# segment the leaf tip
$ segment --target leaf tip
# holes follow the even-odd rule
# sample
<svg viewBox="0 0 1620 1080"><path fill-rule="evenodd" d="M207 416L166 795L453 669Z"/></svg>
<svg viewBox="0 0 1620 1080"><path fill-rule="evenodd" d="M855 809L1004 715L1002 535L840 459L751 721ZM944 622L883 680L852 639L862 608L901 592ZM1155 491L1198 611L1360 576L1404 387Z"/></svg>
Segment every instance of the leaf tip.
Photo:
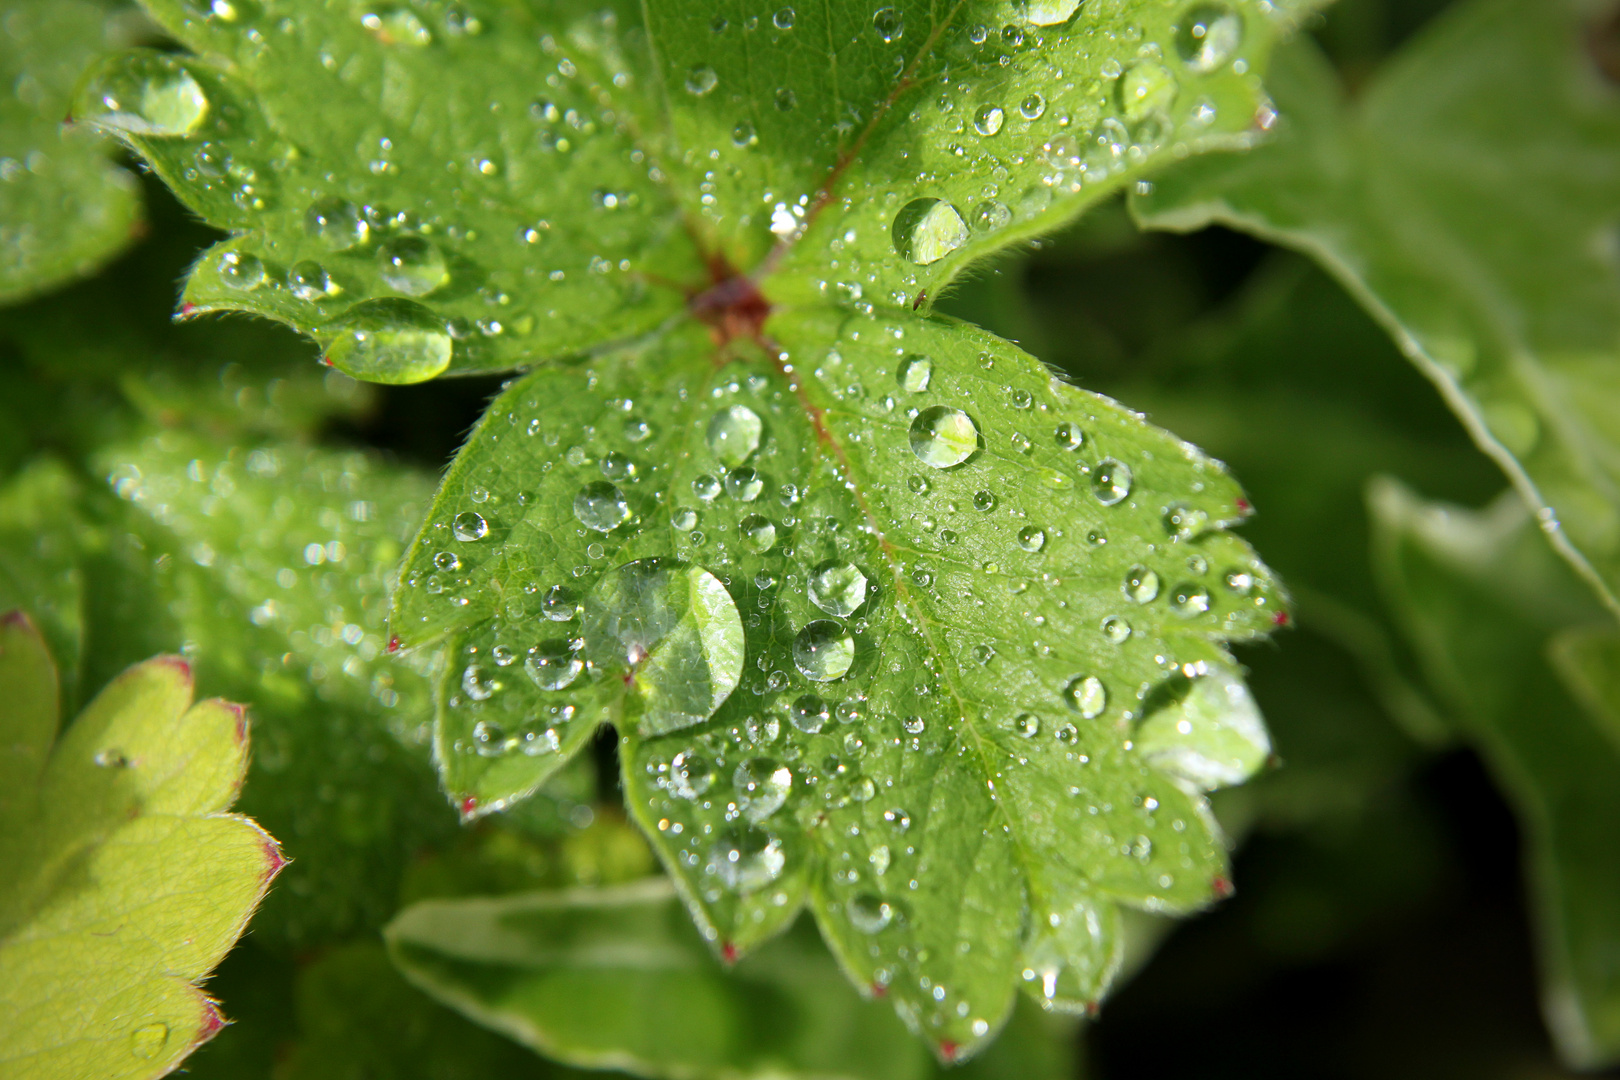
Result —
<svg viewBox="0 0 1620 1080"><path fill-rule="evenodd" d="M734 943L728 941L721 944L721 955L725 964L730 965L735 964L738 958L738 951Z"/></svg>
<svg viewBox="0 0 1620 1080"><path fill-rule="evenodd" d="M960 1050L959 1046L956 1042L949 1040L943 1040L938 1045L939 1056L944 1062L949 1063L954 1062L958 1055Z"/></svg>
<svg viewBox="0 0 1620 1080"><path fill-rule="evenodd" d="M398 634L390 636L386 646L386 652L389 654L395 654L399 652L402 647L402 642Z"/></svg>
<svg viewBox="0 0 1620 1080"><path fill-rule="evenodd" d="M1211 886L1214 895L1219 899L1226 899L1232 896L1235 891L1233 883L1225 875L1218 875L1212 879Z"/></svg>
<svg viewBox="0 0 1620 1080"><path fill-rule="evenodd" d="M33 629L32 622L24 611L14 609L0 615L0 626L10 629L16 629L32 633Z"/></svg>
<svg viewBox="0 0 1620 1080"><path fill-rule="evenodd" d="M177 319L186 319L195 315L198 309L196 304L189 302L183 302L179 309Z"/></svg>
<svg viewBox="0 0 1620 1080"><path fill-rule="evenodd" d="M460 797L458 804L459 813L464 824L478 816L479 802L476 796L469 795Z"/></svg>
<svg viewBox="0 0 1620 1080"><path fill-rule="evenodd" d="M870 993L873 998L878 999L882 999L886 997L887 993L887 986L879 982L875 981L870 984Z"/></svg>
<svg viewBox="0 0 1620 1080"><path fill-rule="evenodd" d="M179 679L190 685L193 681L193 673L189 662L177 655L168 654L155 657L149 662L154 666L171 670Z"/></svg>
<svg viewBox="0 0 1620 1080"><path fill-rule="evenodd" d="M1290 626L1291 618L1288 612L1284 611L1279 611L1273 614L1272 621L1274 625L1280 628Z"/></svg>
<svg viewBox="0 0 1620 1080"><path fill-rule="evenodd" d="M279 843L272 837L266 836L263 842L263 848L266 864L263 880L266 887L286 866L291 861L284 853Z"/></svg>
<svg viewBox="0 0 1620 1080"><path fill-rule="evenodd" d="M202 1000L202 1018L194 1045L200 1045L208 1041L213 1037L226 1025L227 1021L219 1009L218 1003L205 996Z"/></svg>

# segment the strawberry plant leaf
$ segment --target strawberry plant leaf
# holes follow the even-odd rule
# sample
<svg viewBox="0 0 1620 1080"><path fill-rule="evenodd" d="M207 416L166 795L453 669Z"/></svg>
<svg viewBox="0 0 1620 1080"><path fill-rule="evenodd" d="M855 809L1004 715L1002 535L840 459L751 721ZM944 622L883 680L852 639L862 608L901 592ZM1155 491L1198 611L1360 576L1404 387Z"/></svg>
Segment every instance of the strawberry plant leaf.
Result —
<svg viewBox="0 0 1620 1080"><path fill-rule="evenodd" d="M1157 228L1192 229L1216 220L1313 255L1362 301L1441 391L1476 439L1547 522L1553 541L1613 607L1620 608L1620 471L1616 470L1615 343L1620 334L1620 273L1612 250L1620 197L1612 178L1620 167L1620 122L1614 86L1605 84L1583 44L1582 4L1535 0L1478 0L1452 8L1352 103L1319 52L1303 41L1281 52L1271 82L1285 121L1274 142L1244 157L1208 157L1168 172L1133 203L1140 220Z"/></svg>
<svg viewBox="0 0 1620 1080"><path fill-rule="evenodd" d="M140 220L140 198L133 176L111 161L106 142L91 131L65 124L73 89L83 70L106 49L112 26L107 5L86 0L55 0L11 8L0 30L0 83L11 89L0 101L0 303L10 302L89 273L117 253L133 236Z"/></svg>
<svg viewBox="0 0 1620 1080"><path fill-rule="evenodd" d="M42 640L26 619L15 613L0 619L0 690L7 702L0 728L7 750L0 822L0 1001L8 1020L0 1034L0 1064L7 1072L47 1079L87 1077L162 1077L224 1024L215 1004L198 986L234 943L284 861L276 841L249 819L229 812L247 768L247 722L244 709L213 699L193 704L191 671L179 657L160 657L132 667L109 684L59 737L55 674Z"/></svg>
<svg viewBox="0 0 1620 1080"><path fill-rule="evenodd" d="M807 1077L921 1080L941 1072L888 1009L856 996L808 925L778 939L728 972L720 966L682 911L667 881L656 879L613 888L418 903L402 912L385 931L391 956L410 981L439 1001L553 1059L586 1068L617 1068L643 1077ZM1072 1076L1074 1062L1058 1038L1071 1032L1025 1021L1027 1049L1016 1073L997 1072L987 1059L983 1075ZM977 1061L959 1074L971 1079L982 1071Z"/></svg>
<svg viewBox="0 0 1620 1080"><path fill-rule="evenodd" d="M1119 962L1114 903L1187 912L1222 888L1226 854L1199 791L1240 780L1261 763L1269 745L1223 641L1259 637L1285 616L1282 596L1248 547L1223 527L1244 517L1247 503L1219 465L1113 403L1065 385L1010 344L953 321L814 308L777 317L778 356L736 342L717 358L705 332L692 326L579 368L546 368L516 382L493 404L454 466L407 561L392 624L408 646L446 646L436 747L447 786L468 817L499 809L535 788L606 720L618 725L627 796L715 947L729 957L784 929L807 898L838 956L860 985L883 992L948 1051L979 1044L1004 1018L1021 971L1045 1003L1080 1009L1099 995ZM713 713L671 724L656 702L715 685L716 656L730 657L741 625L742 676ZM681 616L673 603L699 574L722 587L726 618ZM663 663L665 642L681 632L704 644ZM651 599L627 603L627 577ZM974 866L965 876L934 870L944 864Z"/></svg>
<svg viewBox="0 0 1620 1080"><path fill-rule="evenodd" d="M1559 677L1547 654L1574 635L1614 633L1604 611L1545 543L1524 505L1512 496L1485 513L1426 502L1386 480L1371 490L1375 545L1387 594L1437 692L1448 701L1468 738L1476 744L1515 810L1527 838L1527 871L1540 944L1544 1015L1564 1058L1578 1068L1598 1068L1620 1061L1620 918L1612 899L1620 887L1620 866L1612 856L1614 837L1620 829L1620 753L1601 714L1591 715ZM1616 703L1605 694L1602 707L1611 715Z"/></svg>
<svg viewBox="0 0 1620 1080"><path fill-rule="evenodd" d="M777 270L769 294L782 300L842 296L898 305L942 286L972 258L1060 223L1156 164L1199 149L1246 144L1266 111L1257 76L1278 33L1313 2L1203 5L1157 0L1084 5L1066 0L929 5L785 7L764 18L735 4L556 4L544 19L511 5L341 6L282 13L236 4L225 13L176 0L149 0L148 9L197 56L139 51L106 63L91 76L78 102L83 115L127 140L196 212L234 235L200 260L185 289L185 311L244 310L282 320L317 338L338 367L375 382L415 382L449 370L513 367L648 332L735 270Z"/></svg>

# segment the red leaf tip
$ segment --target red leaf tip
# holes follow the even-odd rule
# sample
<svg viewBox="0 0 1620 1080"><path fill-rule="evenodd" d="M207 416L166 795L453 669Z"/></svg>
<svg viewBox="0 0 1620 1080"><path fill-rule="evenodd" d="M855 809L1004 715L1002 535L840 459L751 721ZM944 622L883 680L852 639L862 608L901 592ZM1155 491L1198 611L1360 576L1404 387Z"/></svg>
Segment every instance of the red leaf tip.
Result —
<svg viewBox="0 0 1620 1080"><path fill-rule="evenodd" d="M386 652L390 654L397 653L402 646L401 638L397 635L392 635L389 639L386 646Z"/></svg>
<svg viewBox="0 0 1620 1080"><path fill-rule="evenodd" d="M226 1025L227 1021L219 1010L217 1003L210 999L205 998L203 1002L203 1014L197 1041L200 1044L210 1039Z"/></svg>
<svg viewBox="0 0 1620 1080"><path fill-rule="evenodd" d="M738 957L738 951L735 945L729 941L722 944L721 951L722 957L725 963L729 965L735 963Z"/></svg>
<svg viewBox="0 0 1620 1080"><path fill-rule="evenodd" d="M172 668L184 679L189 683L193 679L192 670L188 661L178 655L164 655L155 658L150 662Z"/></svg>
<svg viewBox="0 0 1620 1080"><path fill-rule="evenodd" d="M1224 876L1217 876L1212 881L1212 889L1215 895L1219 898L1224 899L1232 896L1235 890L1232 882Z"/></svg>
<svg viewBox="0 0 1620 1080"><path fill-rule="evenodd" d="M267 837L263 845L267 868L265 874L266 883L275 878L290 861L284 854L278 842L273 839Z"/></svg>
<svg viewBox="0 0 1620 1080"><path fill-rule="evenodd" d="M1290 617L1288 613L1283 611L1274 613L1272 621L1277 627L1287 627L1290 623Z"/></svg>
<svg viewBox="0 0 1620 1080"><path fill-rule="evenodd" d="M1236 504L1237 509L1245 513L1249 512L1252 508L1250 502L1245 498L1240 497L1236 500Z"/></svg>
<svg viewBox="0 0 1620 1080"><path fill-rule="evenodd" d="M479 805L477 797L468 795L462 798L459 806L459 810L463 820L471 819L476 813Z"/></svg>
<svg viewBox="0 0 1620 1080"><path fill-rule="evenodd" d="M871 993L874 998L881 999L886 997L887 991L886 985L874 981L871 985Z"/></svg>
<svg viewBox="0 0 1620 1080"><path fill-rule="evenodd" d="M945 1040L940 1042L939 1047L940 1057L947 1062L953 1062L956 1058L960 1049L959 1045L953 1041Z"/></svg>

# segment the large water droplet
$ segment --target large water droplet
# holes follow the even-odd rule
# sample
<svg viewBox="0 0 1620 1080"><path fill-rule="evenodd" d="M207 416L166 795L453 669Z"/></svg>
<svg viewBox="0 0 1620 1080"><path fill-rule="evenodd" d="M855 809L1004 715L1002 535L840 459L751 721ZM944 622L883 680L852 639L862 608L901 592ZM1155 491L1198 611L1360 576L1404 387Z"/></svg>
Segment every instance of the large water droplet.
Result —
<svg viewBox="0 0 1620 1080"><path fill-rule="evenodd" d="M790 721L797 729L808 734L818 734L830 719L828 704L818 696L806 694L796 699L789 710Z"/></svg>
<svg viewBox="0 0 1620 1080"><path fill-rule="evenodd" d="M758 415L747 406L735 405L721 410L714 415L708 426L706 436L709 447L720 461L729 467L740 466L758 449L762 431L762 423Z"/></svg>
<svg viewBox="0 0 1620 1080"><path fill-rule="evenodd" d="M1149 697L1149 713L1135 735L1135 748L1151 765L1206 791L1242 782L1260 768L1272 749L1259 711L1243 680L1232 670L1212 664L1195 677L1177 676ZM1167 702L1162 708L1152 708L1154 697Z"/></svg>
<svg viewBox="0 0 1620 1080"><path fill-rule="evenodd" d="M996 135L1002 128L1005 118L1005 112L999 105L983 105L975 112L974 123L975 131L982 136L988 137Z"/></svg>
<svg viewBox="0 0 1620 1080"><path fill-rule="evenodd" d="M1244 29L1242 17L1231 9L1219 4L1199 4L1187 10L1180 19L1175 40L1178 53L1188 69L1197 74L1207 74L1219 69L1229 62L1242 44Z"/></svg>
<svg viewBox="0 0 1620 1080"><path fill-rule="evenodd" d="M430 379L442 373L450 365L453 344L442 320L420 304L400 299L383 299L361 302L321 328L322 337L328 337L327 360L341 371L361 380L389 384L410 384Z"/></svg>
<svg viewBox="0 0 1620 1080"><path fill-rule="evenodd" d="M1032 526L1027 526L1019 531L1017 538L1019 546L1024 550L1031 553L1038 552L1044 547L1046 540L1046 535L1043 529Z"/></svg>
<svg viewBox="0 0 1620 1080"><path fill-rule="evenodd" d="M897 214L892 229L892 238L897 254L918 265L929 265L942 259L965 244L970 235L965 221L953 205L937 198L927 197L913 200Z"/></svg>
<svg viewBox="0 0 1620 1080"><path fill-rule="evenodd" d="M475 542L483 539L489 532L488 522L481 514L469 511L457 514L452 522L452 532L456 540L463 542Z"/></svg>
<svg viewBox="0 0 1620 1080"><path fill-rule="evenodd" d="M1074 677L1065 688L1064 697L1069 707L1076 710L1086 719L1093 719L1103 712L1107 703L1107 694L1105 685L1095 676Z"/></svg>
<svg viewBox="0 0 1620 1080"><path fill-rule="evenodd" d="M565 585L554 585L546 592L541 602L541 612L548 620L560 622L568 621L576 617L579 612L579 604L575 593Z"/></svg>
<svg viewBox="0 0 1620 1080"><path fill-rule="evenodd" d="M781 840L759 826L745 825L724 830L710 848L706 869L717 877L727 889L740 894L756 891L778 878L785 868L786 859Z"/></svg>
<svg viewBox="0 0 1620 1080"><path fill-rule="evenodd" d="M402 294L415 297L428 295L449 281L448 268L443 255L435 245L419 236L406 235L393 238L380 246L377 255L381 275L389 287Z"/></svg>
<svg viewBox="0 0 1620 1080"><path fill-rule="evenodd" d="M832 620L816 620L805 626L795 638L792 651L795 665L806 678L819 682L834 681L844 676L853 665L855 653L855 641L840 623Z"/></svg>
<svg viewBox="0 0 1620 1080"><path fill-rule="evenodd" d="M1160 587L1160 579L1156 572L1141 565L1135 565L1128 571L1123 584L1123 590L1126 597L1137 603L1148 603L1157 597Z"/></svg>
<svg viewBox="0 0 1620 1080"><path fill-rule="evenodd" d="M705 569L666 559L633 561L603 576L584 605L582 629L588 659L609 674L628 670L636 693L630 714L643 734L659 734L701 723L725 701L741 679L744 655L744 634L737 608L723 585Z"/></svg>
<svg viewBox="0 0 1620 1080"><path fill-rule="evenodd" d="M102 127L140 136L184 136L196 132L209 112L210 101L192 74L172 55L143 51L108 60L91 76L79 112L86 119Z"/></svg>
<svg viewBox="0 0 1620 1080"><path fill-rule="evenodd" d="M904 19L902 13L893 7L885 7L877 10L873 16L873 25L881 40L886 43L892 43L900 39L904 32Z"/></svg>
<svg viewBox="0 0 1620 1080"><path fill-rule="evenodd" d="M1080 7L1081 0L1023 0L1022 11L1025 20L1036 26L1054 26L1068 21Z"/></svg>
<svg viewBox="0 0 1620 1080"><path fill-rule="evenodd" d="M1117 83L1119 104L1128 119L1134 122L1169 109L1179 93L1179 85L1176 76L1164 65L1150 61L1142 61L1134 64L1124 72Z"/></svg>
<svg viewBox="0 0 1620 1080"><path fill-rule="evenodd" d="M370 227L356 206L347 200L333 197L319 200L310 206L304 217L304 226L307 233L325 248L332 251L346 251L365 243L370 236Z"/></svg>
<svg viewBox="0 0 1620 1080"><path fill-rule="evenodd" d="M685 83L686 91L695 96L704 96L710 93L717 87L719 79L713 68L707 65L696 65L689 69Z"/></svg>
<svg viewBox="0 0 1620 1080"><path fill-rule="evenodd" d="M1193 583L1183 583L1174 587L1169 594L1169 602L1172 609L1184 618L1192 618L1207 612L1210 607L1210 597L1208 591Z"/></svg>
<svg viewBox="0 0 1620 1080"><path fill-rule="evenodd" d="M866 600L869 580L857 567L850 563L833 560L820 565L809 575L807 591L810 600L823 611L833 616L844 617L852 615Z"/></svg>
<svg viewBox="0 0 1620 1080"><path fill-rule="evenodd" d="M1131 468L1124 463L1111 458L1105 458L1093 469L1091 479L1094 496L1105 506L1112 506L1120 502L1128 496L1132 488L1133 478Z"/></svg>
<svg viewBox="0 0 1620 1080"><path fill-rule="evenodd" d="M740 522L739 529L745 544L756 553L764 553L774 546L777 536L776 526L769 520L760 515L749 515Z"/></svg>
<svg viewBox="0 0 1620 1080"><path fill-rule="evenodd" d="M625 495L616 485L606 481L596 481L583 486L573 500L574 517L587 528L601 532L609 532L630 520L632 512Z"/></svg>
<svg viewBox="0 0 1620 1080"><path fill-rule="evenodd" d="M562 690L573 684L584 670L584 663L578 653L577 642L566 639L550 639L529 649L524 663L525 669L540 689L550 691Z"/></svg>
<svg viewBox="0 0 1620 1080"><path fill-rule="evenodd" d="M970 417L963 411L943 406L935 406L921 412L912 423L909 434L910 449L922 462L938 469L949 468L963 463L976 452L978 445L978 429Z"/></svg>
<svg viewBox="0 0 1620 1080"><path fill-rule="evenodd" d="M335 285L327 271L318 263L312 260L302 260L291 267L287 274L287 280L290 291L300 299L311 302L320 301L340 291Z"/></svg>
<svg viewBox="0 0 1620 1080"><path fill-rule="evenodd" d="M1011 222L1012 216L1011 210L1004 204L995 200L986 200L976 205L972 213L972 223L975 230L982 233L993 232L1003 228Z"/></svg>
<svg viewBox="0 0 1620 1080"><path fill-rule="evenodd" d="M1029 120L1034 120L1043 115L1046 107L1046 101L1040 93L1032 93L1023 99L1020 105L1020 115Z"/></svg>
<svg viewBox="0 0 1620 1080"><path fill-rule="evenodd" d="M217 265L220 278L228 287L241 291L250 291L258 288L264 281L266 277L265 267L259 258L251 254L234 251L226 251L220 256Z"/></svg>
<svg viewBox="0 0 1620 1080"><path fill-rule="evenodd" d="M931 380L933 369L933 361L929 356L918 354L911 354L904 358L897 371L897 380L902 388L911 393L920 393L926 390Z"/></svg>
<svg viewBox="0 0 1620 1080"><path fill-rule="evenodd" d="M727 492L731 497L743 502L752 502L761 494L764 484L763 478L752 468L742 467L731 471L725 478L725 485Z"/></svg>
<svg viewBox="0 0 1620 1080"><path fill-rule="evenodd" d="M697 799L709 790L715 779L715 770L708 759L695 751L689 750L678 753L671 762L669 776L669 790L675 797L691 800Z"/></svg>
<svg viewBox="0 0 1620 1080"><path fill-rule="evenodd" d="M746 760L735 769L733 779L738 805L746 819L757 824L776 812L786 801L792 786L792 772L784 765L772 759L760 757Z"/></svg>
<svg viewBox="0 0 1620 1080"><path fill-rule="evenodd" d="M782 30L788 30L794 26L796 16L793 7L784 7L776 12L773 17L773 25Z"/></svg>
<svg viewBox="0 0 1620 1080"><path fill-rule="evenodd" d="M875 894L869 893L860 893L849 900L846 906L846 910L850 923L858 930L867 934L875 934L885 929L892 923L894 916L894 907Z"/></svg>

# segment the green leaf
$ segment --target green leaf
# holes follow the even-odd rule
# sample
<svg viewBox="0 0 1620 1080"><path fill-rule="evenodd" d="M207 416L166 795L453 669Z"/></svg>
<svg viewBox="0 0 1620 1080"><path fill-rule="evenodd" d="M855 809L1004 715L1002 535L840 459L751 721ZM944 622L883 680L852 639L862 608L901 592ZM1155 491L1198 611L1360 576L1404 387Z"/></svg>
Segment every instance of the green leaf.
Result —
<svg viewBox="0 0 1620 1080"><path fill-rule="evenodd" d="M1569 640L1558 636L1600 625L1611 635L1613 625L1567 567L1554 556L1521 501L1511 498L1482 513L1424 502L1387 480L1370 493L1380 565L1389 596L1436 690L1445 696L1513 805L1527 837L1527 867L1539 930L1544 1012L1563 1058L1579 1068L1596 1068L1620 1061L1620 916L1613 899L1620 890L1620 865L1613 857L1614 837L1620 834L1620 754L1602 717L1588 714L1560 680L1548 658L1549 644Z"/></svg>
<svg viewBox="0 0 1620 1080"><path fill-rule="evenodd" d="M0 1034L0 1070L42 1079L162 1077L224 1024L215 1004L198 986L234 943L284 861L275 840L246 817L228 813L247 768L247 721L243 708L212 699L192 705L192 673L179 657L160 657L135 666L111 682L59 738L54 671L42 640L26 619L15 613L0 619L0 691L8 705L0 715L0 739L6 747L0 813L0 1005L8 1019Z"/></svg>
<svg viewBox="0 0 1620 1080"><path fill-rule="evenodd" d="M13 301L89 273L117 253L135 234L140 219L140 198L133 176L110 161L106 143L92 132L65 124L74 85L87 65L120 37L106 4L77 0L56 0L13 7L0 30L0 81L9 91L0 102L0 304Z"/></svg>
<svg viewBox="0 0 1620 1080"><path fill-rule="evenodd" d="M1615 343L1620 334L1620 268L1614 259L1614 221L1620 210L1620 115L1614 86L1605 84L1584 46L1583 5L1572 0L1476 0L1454 6L1350 102L1321 54L1303 42L1281 52L1271 81L1284 121L1274 142L1244 157L1207 158L1170 171L1135 206L1140 220L1156 227L1188 229L1219 221L1312 254L1364 303L1453 406L1476 440L1552 527L1552 540L1613 607L1620 608L1620 484Z"/></svg>
<svg viewBox="0 0 1620 1080"><path fill-rule="evenodd" d="M1551 658L1565 685L1591 718L1616 744L1620 746L1620 640L1610 627L1597 629L1569 630L1555 638L1551 645Z"/></svg>
<svg viewBox="0 0 1620 1080"><path fill-rule="evenodd" d="M436 747L447 785L468 816L499 809L535 788L606 720L619 726L626 793L714 946L729 958L786 927L807 898L842 963L949 1051L981 1043L1005 1016L1021 972L1047 1004L1082 1009L1102 992L1119 961L1114 904L1191 911L1223 887L1225 851L1199 790L1246 776L1268 745L1222 641L1259 637L1285 617L1280 593L1248 547L1223 527L1244 517L1246 502L1219 465L1111 402L1064 385L1017 348L958 323L807 308L773 323L784 352L773 361L737 342L719 355L695 326L578 368L545 368L515 383L495 402L454 466L407 561L393 624L408 646L447 646ZM680 730L645 720L648 700L710 685L699 653L676 665L645 660L655 649L590 630L623 610L618 575L653 558L714 575L740 615L746 641L742 680L713 716Z"/></svg>
<svg viewBox="0 0 1620 1080"><path fill-rule="evenodd" d="M48 464L25 472L0 499L0 602L25 604L78 663L63 681L70 695L96 688L134 655L183 647L207 690L255 701L257 746L242 806L283 838L296 861L256 924L262 937L303 944L385 921L392 912L403 868L421 845L454 831L453 817L438 807L424 749L430 690L422 672L387 655L384 630L389 576L426 502L427 479L361 454L272 442L231 445L182 431L169 431L97 454L113 491L90 489Z"/></svg>
<svg viewBox="0 0 1620 1080"><path fill-rule="evenodd" d="M890 1010L856 996L808 925L780 938L729 971L722 969L682 911L667 881L658 879L614 888L421 903L404 910L385 932L392 957L410 981L441 1002L553 1059L588 1068L615 1067L644 1077L809 1077L905 1080L938 1075L926 1051L910 1038ZM1036 1078L1072 1075L1074 1064L1060 1046L1061 1026L1049 1034L1035 1025L1018 1041L1034 1052L1016 1072L985 1073Z"/></svg>
<svg viewBox="0 0 1620 1080"><path fill-rule="evenodd" d="M371 381L411 382L451 370L512 367L653 331L711 287L751 271L780 302L841 298L906 307L943 287L969 260L1061 223L1157 164L1200 149L1246 145L1265 110L1257 76L1278 32L1313 2L1187 6L1179 0L1042 0L1016 8L985 0L941 6L910 0L890 6L812 5L765 15L732 3L557 4L542 17L507 3L312 7L285 13L236 4L223 14L174 0L148 0L151 12L197 56L136 52L97 70L79 100L85 115L128 140L195 211L236 235L203 257L186 285L184 311L245 310L282 320L319 339L336 365ZM725 289L696 305L713 313Z"/></svg>

